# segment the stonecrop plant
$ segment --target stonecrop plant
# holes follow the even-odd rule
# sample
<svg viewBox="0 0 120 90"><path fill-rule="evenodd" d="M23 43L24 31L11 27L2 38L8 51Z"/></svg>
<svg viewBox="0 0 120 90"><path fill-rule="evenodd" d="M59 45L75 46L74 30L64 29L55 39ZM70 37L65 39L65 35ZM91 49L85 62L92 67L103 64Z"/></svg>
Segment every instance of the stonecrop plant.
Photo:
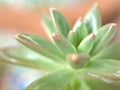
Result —
<svg viewBox="0 0 120 90"><path fill-rule="evenodd" d="M20 46L18 47L14 47L3 49L0 53L0 60L4 62L13 64L18 65L20 65L41 70L46 72L46 74L41 77L30 84L26 89L27 90L120 90L120 42L110 43L111 40L115 34L117 25L114 23L107 24L103 26L102 25L101 14L99 8L97 4L95 4L85 16L83 19L79 18L76 22L72 29L70 25L66 19L60 12L53 8L50 9L50 15L45 16L43 19L43 24L46 28L46 32L50 38L49 40L46 39L40 36L35 35L31 34L19 34L15 36L17 40L21 43L27 47Z"/></svg>

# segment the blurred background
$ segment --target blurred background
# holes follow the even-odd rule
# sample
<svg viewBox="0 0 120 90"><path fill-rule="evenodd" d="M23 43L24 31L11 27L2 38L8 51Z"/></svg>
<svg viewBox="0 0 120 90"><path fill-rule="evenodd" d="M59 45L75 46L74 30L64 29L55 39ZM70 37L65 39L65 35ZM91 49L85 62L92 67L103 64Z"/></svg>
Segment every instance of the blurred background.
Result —
<svg viewBox="0 0 120 90"><path fill-rule="evenodd" d="M80 17L84 17L85 14L94 3L96 2L99 4L102 14L103 21L103 25L107 23L117 23L118 25L117 35L115 37L113 41L119 41L120 39L120 14L120 0L0 0L0 48L8 47L11 46L16 45L18 44L14 38L14 35L18 33L30 33L40 35L46 38L47 38L47 35L45 34L44 29L42 25L41 19L44 14L49 13L49 9L50 7L54 7L56 8L63 13L72 26L76 20ZM38 71L30 69L24 67L9 65L3 64L5 63L0 62L0 90L24 90L25 87L31 82L40 76L40 75L38 72Z"/></svg>

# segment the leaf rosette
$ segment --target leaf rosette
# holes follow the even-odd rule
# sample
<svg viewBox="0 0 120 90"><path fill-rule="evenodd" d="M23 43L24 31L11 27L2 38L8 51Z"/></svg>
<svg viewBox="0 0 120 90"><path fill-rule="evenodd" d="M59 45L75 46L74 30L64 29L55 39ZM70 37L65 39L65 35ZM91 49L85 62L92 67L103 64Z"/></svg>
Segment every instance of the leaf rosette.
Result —
<svg viewBox="0 0 120 90"><path fill-rule="evenodd" d="M34 68L42 70L49 72L48 74L33 82L25 89L28 90L120 90L120 54L119 56L120 50L120 42L113 43L109 44L111 40L115 34L116 30L116 24L112 23L102 26L101 22L102 23L100 10L97 4L95 4L86 15L83 19L78 19L72 29L70 25L66 19L60 12L55 9L51 8L50 11L50 17L49 15L44 17L43 20L43 24L46 28L46 32L50 38L50 40L48 40L42 37L36 35L28 34L19 34L15 36L17 40L28 48L22 47L24 46L8 48L1 50L0 55L0 60L4 62Z"/></svg>

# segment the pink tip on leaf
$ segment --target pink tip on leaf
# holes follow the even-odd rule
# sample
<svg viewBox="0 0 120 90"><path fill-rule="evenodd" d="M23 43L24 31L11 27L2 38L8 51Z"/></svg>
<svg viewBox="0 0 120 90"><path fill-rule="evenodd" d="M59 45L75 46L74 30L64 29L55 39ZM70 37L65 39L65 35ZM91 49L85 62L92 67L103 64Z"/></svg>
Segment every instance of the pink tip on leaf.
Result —
<svg viewBox="0 0 120 90"><path fill-rule="evenodd" d="M79 55L75 54L71 55L68 55L69 59L72 63L78 63L79 59L80 59Z"/></svg>
<svg viewBox="0 0 120 90"><path fill-rule="evenodd" d="M69 35L73 35L74 33L73 29L72 31L71 29L69 32Z"/></svg>
<svg viewBox="0 0 120 90"><path fill-rule="evenodd" d="M51 7L50 9L50 13L51 13L56 10L54 7Z"/></svg>
<svg viewBox="0 0 120 90"><path fill-rule="evenodd" d="M56 41L64 42L62 41L64 41L62 37L59 33L55 32L54 34L53 32L52 38Z"/></svg>
<svg viewBox="0 0 120 90"><path fill-rule="evenodd" d="M112 30L116 30L117 26L117 24L116 23L112 23L111 27L115 28Z"/></svg>
<svg viewBox="0 0 120 90"><path fill-rule="evenodd" d="M96 34L93 33L92 36L92 38L96 38Z"/></svg>
<svg viewBox="0 0 120 90"><path fill-rule="evenodd" d="M60 35L56 32L52 34L52 37L55 38L59 36Z"/></svg>

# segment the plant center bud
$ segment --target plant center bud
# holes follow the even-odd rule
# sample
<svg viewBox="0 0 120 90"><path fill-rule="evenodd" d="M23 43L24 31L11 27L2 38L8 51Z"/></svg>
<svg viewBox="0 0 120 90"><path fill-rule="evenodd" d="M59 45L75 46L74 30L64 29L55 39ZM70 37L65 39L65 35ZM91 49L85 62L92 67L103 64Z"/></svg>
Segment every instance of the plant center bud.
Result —
<svg viewBox="0 0 120 90"><path fill-rule="evenodd" d="M90 59L90 55L86 54L71 54L67 55L67 58L68 62L72 68L77 69L79 69L83 67L88 63Z"/></svg>

